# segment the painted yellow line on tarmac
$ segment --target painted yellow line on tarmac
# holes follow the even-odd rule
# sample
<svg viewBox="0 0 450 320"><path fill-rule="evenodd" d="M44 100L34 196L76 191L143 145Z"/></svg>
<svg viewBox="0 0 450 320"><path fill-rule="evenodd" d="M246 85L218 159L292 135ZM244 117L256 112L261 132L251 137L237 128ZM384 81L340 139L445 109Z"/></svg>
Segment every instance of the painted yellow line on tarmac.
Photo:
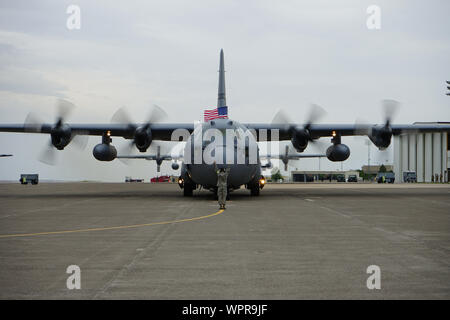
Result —
<svg viewBox="0 0 450 320"><path fill-rule="evenodd" d="M135 228L142 227L160 225L179 223L200 220L210 218L216 216L220 214L225 211L222 209L212 214L191 218L177 220L157 222L141 224L120 226L107 227L93 228L82 229L70 230L59 231L47 232L31 233L19 234L12 234L0 235L0 238L27 237L46 235L62 234L73 233L87 232L98 231L115 230Z"/></svg>

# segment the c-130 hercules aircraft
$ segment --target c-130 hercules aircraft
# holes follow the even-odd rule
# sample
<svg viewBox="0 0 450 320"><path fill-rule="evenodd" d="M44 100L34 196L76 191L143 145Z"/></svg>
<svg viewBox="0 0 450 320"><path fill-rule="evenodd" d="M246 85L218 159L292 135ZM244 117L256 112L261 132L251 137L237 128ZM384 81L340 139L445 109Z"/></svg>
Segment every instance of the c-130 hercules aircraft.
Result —
<svg viewBox="0 0 450 320"><path fill-rule="evenodd" d="M102 124L65 124L64 117L71 104L65 101L60 102L60 113L55 124L33 122L28 119L24 124L0 124L0 132L21 132L50 134L51 139L50 144L52 149L62 150L71 142L82 136L92 135L102 137L102 142L94 147L93 154L98 161L111 161L117 158L156 160L159 169L163 160L176 160L183 159L180 176L178 181L179 185L184 191L184 196L192 196L194 190L200 186L215 192L217 181L216 168L230 167L227 183L229 190L237 189L244 185L251 191L251 195L258 196L266 181L261 174L262 168L269 167L271 158L280 158L287 167L288 160L310 157L326 157L331 161L345 161L350 155L350 148L341 142L343 136L366 135L381 151L389 146L393 135L404 133L427 132L450 132L450 125L417 124L407 125L391 125L391 112L396 105L395 101L385 100L386 120L382 125L372 124L361 125L353 124L314 124L320 113L320 107L313 108L308 121L304 124L290 123L281 112L276 115L272 123L254 124L243 124L231 119L219 118L199 124L177 123L158 123L150 118L146 123L133 123L129 122ZM184 155L161 155L159 146L157 155L118 155L115 147L111 144L113 135L131 140L131 146L135 146L141 153L146 152L153 141L185 141ZM298 153L289 154L288 147L283 155L259 155L258 141L290 141ZM318 154L302 154L309 144L322 137L331 137L331 144L324 155ZM224 57L221 49L220 58L218 98L217 108L226 107ZM266 158L270 161L267 166L261 166L261 158ZM176 170L180 167L175 161L171 167ZM155 108L153 115L162 112L159 108Z"/></svg>

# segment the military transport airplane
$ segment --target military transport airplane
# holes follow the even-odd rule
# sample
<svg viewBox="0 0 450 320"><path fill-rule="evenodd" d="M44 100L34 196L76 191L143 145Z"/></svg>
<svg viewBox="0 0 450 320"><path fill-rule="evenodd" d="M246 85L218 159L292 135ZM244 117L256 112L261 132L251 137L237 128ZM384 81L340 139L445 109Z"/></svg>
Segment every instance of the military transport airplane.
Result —
<svg viewBox="0 0 450 320"><path fill-rule="evenodd" d="M102 124L69 124L64 121L67 109L68 102L63 102L60 106L60 113L55 123L39 123L27 120L24 124L0 124L0 132L26 132L50 134L50 144L53 149L62 150L71 142L82 136L92 135L101 137L101 143L96 145L93 150L94 157L100 161L111 161L117 158L127 158L155 160L159 166L164 160L182 160L179 184L184 191L184 196L192 196L194 190L200 186L215 191L217 179L215 165L231 168L227 183L230 190L239 188L244 184L254 197L259 194L265 182L261 174L262 166L257 141L290 141L298 153L290 154L288 148L284 154L264 156L269 160L273 158L280 158L286 166L290 159L298 159L304 157L320 157L325 155L306 155L302 154L309 144L322 137L331 137L331 143L326 152L326 157L331 161L344 161L350 156L350 148L342 142L342 136L366 135L381 151L389 146L393 135L418 132L450 132L450 125L426 124L398 125L391 124L391 114L387 113L385 124L368 124L364 125L348 124L315 124L321 108L313 109L308 121L303 124L290 123L287 117L280 112L271 123L256 124L256 123L243 124L231 119L221 118L210 120L200 124L178 123L158 123L154 116L144 123L133 123L129 122ZM161 155L159 150L157 155L117 155L117 150L111 143L114 136L132 140L130 145L144 153L154 141L185 141L184 154ZM224 57L221 49L220 57L218 99L217 108L226 107ZM390 100L385 103L387 110L392 110L396 103ZM171 167L175 170L179 168L178 162L174 162Z"/></svg>

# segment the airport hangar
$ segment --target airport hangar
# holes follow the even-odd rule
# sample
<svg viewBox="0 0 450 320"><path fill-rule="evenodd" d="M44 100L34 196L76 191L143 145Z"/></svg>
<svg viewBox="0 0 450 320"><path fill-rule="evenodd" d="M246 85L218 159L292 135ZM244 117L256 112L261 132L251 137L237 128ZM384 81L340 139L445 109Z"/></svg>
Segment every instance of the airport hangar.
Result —
<svg viewBox="0 0 450 320"><path fill-rule="evenodd" d="M442 176L442 182L449 182L450 156L450 141L447 133L443 132L437 132L433 133L402 134L398 136L394 136L394 171L396 178L396 182L403 182L403 172L416 172L417 178L417 182L439 182ZM436 124L449 124L449 122L437 122ZM414 124L426 124L417 122Z"/></svg>

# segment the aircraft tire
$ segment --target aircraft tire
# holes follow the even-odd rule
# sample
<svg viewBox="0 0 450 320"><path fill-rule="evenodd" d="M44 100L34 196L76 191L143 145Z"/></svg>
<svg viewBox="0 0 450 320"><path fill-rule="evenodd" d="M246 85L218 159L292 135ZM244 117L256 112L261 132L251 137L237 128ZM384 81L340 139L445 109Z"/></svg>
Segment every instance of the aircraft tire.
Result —
<svg viewBox="0 0 450 320"><path fill-rule="evenodd" d="M185 183L184 186L183 191L183 195L186 197L192 197L193 195L193 189L192 185L188 184Z"/></svg>
<svg viewBox="0 0 450 320"><path fill-rule="evenodd" d="M260 194L260 189L259 185L253 185L250 189L251 196L259 196Z"/></svg>

